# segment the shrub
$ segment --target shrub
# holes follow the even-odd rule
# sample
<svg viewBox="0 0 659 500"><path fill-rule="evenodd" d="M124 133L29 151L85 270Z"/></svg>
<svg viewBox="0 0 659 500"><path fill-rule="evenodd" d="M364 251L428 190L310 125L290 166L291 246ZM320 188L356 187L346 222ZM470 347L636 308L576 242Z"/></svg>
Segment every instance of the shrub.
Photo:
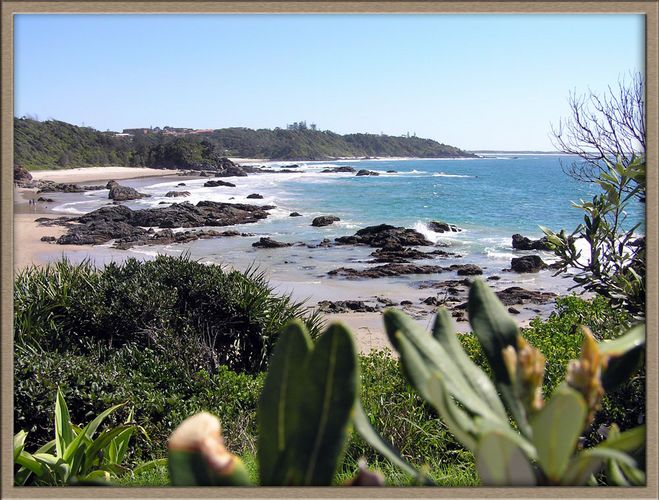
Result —
<svg viewBox="0 0 659 500"><path fill-rule="evenodd" d="M320 323L318 315L308 315L302 303L293 301L289 296L276 296L263 274L253 270L243 273L225 270L220 266L207 266L184 257L159 256L155 260L146 262L130 259L122 264L112 263L97 271L88 263L77 265L64 261L43 268L31 267L20 273L15 280L15 340L17 344L29 344L48 351L76 350L84 353L97 343L110 347L120 347L127 343L156 349L180 347L180 359L195 360L196 368L214 372L219 365L227 365L233 370L255 373L265 369L275 340L286 321L301 315L313 337L318 334Z"/></svg>
<svg viewBox="0 0 659 500"><path fill-rule="evenodd" d="M78 422L85 421L112 405L127 402L134 410L134 420L144 428L151 441L138 434L138 446L127 456L131 460L147 460L164 456L166 438L182 420L196 411L207 410L221 416L226 423L226 439L240 452L254 450L256 433L255 414L258 395L262 389L263 375L236 374L223 365L212 375L203 370L191 372L174 353L161 352L131 344L127 344L113 352L105 349L83 355L69 352L36 352L17 347L15 353L14 430L29 430L32 442L40 446L50 440L54 432L51 417L54 397L58 384L69 405L72 420ZM113 426L125 421L127 410L121 409L107 419Z"/></svg>
<svg viewBox="0 0 659 500"><path fill-rule="evenodd" d="M545 320L535 317L527 327L522 329L522 336L543 354L546 360L543 393L547 396L551 395L565 377L567 364L569 360L578 358L584 336L577 325L583 325L589 328L599 341L603 341L618 338L631 325L632 319L627 312L613 308L604 297L598 296L586 300L574 295L557 298L556 310ZM598 431L602 425L609 426L615 422L623 431L645 422L645 371L643 367L636 375L616 389L605 394L602 401L602 406L588 432L586 444L591 445L601 441L603 437ZM461 335L460 339L463 347L472 360L489 374L489 366L477 340L474 335Z"/></svg>

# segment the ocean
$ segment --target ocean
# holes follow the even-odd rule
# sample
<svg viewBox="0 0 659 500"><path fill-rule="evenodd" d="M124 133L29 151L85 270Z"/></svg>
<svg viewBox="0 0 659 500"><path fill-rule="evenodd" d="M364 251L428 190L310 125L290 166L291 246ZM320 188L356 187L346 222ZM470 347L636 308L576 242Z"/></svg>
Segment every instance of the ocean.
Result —
<svg viewBox="0 0 659 500"><path fill-rule="evenodd" d="M388 292L399 298L418 297L418 283L428 276L404 276L355 281L328 277L327 272L340 266L366 268L372 248L349 246L312 248L324 239L353 234L360 228L383 223L417 229L437 244L448 245L444 250L457 253L461 257L415 262L445 265L472 263L484 268L484 277L503 277L502 285L511 284L533 289L565 293L573 283L570 279L556 277L548 270L526 275L505 272L513 256L537 253L549 264L556 258L549 252L524 252L513 250L511 236L517 232L534 239L543 236L540 226L571 231L582 221L583 213L571 203L591 198L598 192L595 185L578 182L564 173L561 166L575 160L570 156L534 154L494 154L476 159L349 160L326 162L281 162L264 164L274 172L222 179L235 183L236 187L203 188L206 179L170 178L151 179L147 178L120 182L152 196L125 204L134 209L159 206L183 200L193 203L203 200L277 205L266 220L232 228L255 236L201 240L183 245L136 247L126 253L130 256L152 257L158 253L175 254L185 253L204 262L225 264L241 269L256 267L264 271L278 289L302 298L329 299L362 298ZM53 211L69 214L85 213L107 204L107 191L91 191L73 201L59 200ZM292 247L277 249L255 249L251 244L265 236L284 242L296 243ZM431 221L444 221L461 227L462 232L441 234L430 231L426 225ZM357 176L353 173L320 173L323 169L345 166L379 172L378 176ZM326 227L311 227L311 220L320 215L334 215L342 220ZM631 207L628 216L629 225L644 219L643 205ZM190 191L190 196L183 198L165 198L165 193L172 190ZM294 164L294 173L275 173ZM264 199L246 199L252 193L259 193ZM302 217L289 217L291 212L299 212ZM451 279L450 273L442 273L442 279Z"/></svg>

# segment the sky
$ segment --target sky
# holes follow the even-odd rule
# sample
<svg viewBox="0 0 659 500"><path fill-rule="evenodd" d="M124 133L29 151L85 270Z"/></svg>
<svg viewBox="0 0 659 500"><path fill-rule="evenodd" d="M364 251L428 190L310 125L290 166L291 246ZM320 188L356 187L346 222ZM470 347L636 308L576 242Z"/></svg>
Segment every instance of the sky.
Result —
<svg viewBox="0 0 659 500"><path fill-rule="evenodd" d="M550 127L569 114L568 99L570 92L602 92L633 72L644 72L644 17L640 15L533 14L507 15L306 15L40 15L22 14L14 17L14 115L53 119L103 130L164 126L199 128L233 127L276 128L301 120L338 133L364 132L397 135L409 133L466 149L551 150Z"/></svg>

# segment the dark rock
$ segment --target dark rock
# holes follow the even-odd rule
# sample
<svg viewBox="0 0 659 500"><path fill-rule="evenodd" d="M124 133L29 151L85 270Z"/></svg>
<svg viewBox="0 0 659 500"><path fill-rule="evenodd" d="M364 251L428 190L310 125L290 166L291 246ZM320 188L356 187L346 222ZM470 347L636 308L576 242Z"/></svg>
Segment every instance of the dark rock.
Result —
<svg viewBox="0 0 659 500"><path fill-rule="evenodd" d="M401 227L396 227L385 224L367 227L358 231L352 236L347 236L336 238L335 241L339 244L361 244L373 247L397 246L430 246L434 245L421 234L413 229L408 229Z"/></svg>
<svg viewBox="0 0 659 500"><path fill-rule="evenodd" d="M165 194L165 197L183 197L190 196L191 193L188 191L170 191Z"/></svg>
<svg viewBox="0 0 659 500"><path fill-rule="evenodd" d="M370 254L371 256L375 257L374 262L391 263L406 263L412 260L433 258L433 255L411 248L397 245L395 246L386 246L382 248L379 248Z"/></svg>
<svg viewBox="0 0 659 500"><path fill-rule="evenodd" d="M177 243L186 243L200 239L206 239L219 237L224 235L222 233L212 230L193 230L174 233L171 229L164 229L157 232L151 230L147 232L150 236L146 239L140 236L136 237L120 238L115 241L113 248L126 250L136 245L167 245Z"/></svg>
<svg viewBox="0 0 659 500"><path fill-rule="evenodd" d="M517 309L513 307L510 307L507 309L509 313L514 314L520 314L520 311Z"/></svg>
<svg viewBox="0 0 659 500"><path fill-rule="evenodd" d="M285 165L285 168L293 169L294 168L298 168L301 166L298 164L294 164L290 165Z"/></svg>
<svg viewBox="0 0 659 500"><path fill-rule="evenodd" d="M67 233L58 239L58 244L101 244L114 239L122 239L133 244L146 243L151 237L144 227L168 228L190 228L206 226L227 226L236 224L253 223L268 217L267 210L274 208L273 206L261 206L201 201L196 206L186 202L173 204L167 207L136 210L120 205L103 207L80 217L54 219L45 219L44 225L64 225L69 228Z"/></svg>
<svg viewBox="0 0 659 500"><path fill-rule="evenodd" d="M384 297L380 296L376 296L378 297L375 297L378 303L380 303L388 307L395 305L393 301L391 299Z"/></svg>
<svg viewBox="0 0 659 500"><path fill-rule="evenodd" d="M218 187L222 186L229 187L236 187L236 185L230 182L228 182L220 180L210 180L205 182L203 186L206 187Z"/></svg>
<svg viewBox="0 0 659 500"><path fill-rule="evenodd" d="M364 169L360 169L356 174L356 176L378 176L381 175L377 172L369 170Z"/></svg>
<svg viewBox="0 0 659 500"><path fill-rule="evenodd" d="M376 306L371 306L360 300L329 301L320 301L317 306L318 310L327 313L337 313L360 312L376 312L380 310L380 308Z"/></svg>
<svg viewBox="0 0 659 500"><path fill-rule="evenodd" d="M276 248L287 247L292 246L292 243L285 243L274 240L268 237L261 237L259 241L252 244L253 247L260 248Z"/></svg>
<svg viewBox="0 0 659 500"><path fill-rule="evenodd" d="M32 187L30 184L33 179L32 176L27 169L20 165L14 164L14 183L21 187Z"/></svg>
<svg viewBox="0 0 659 500"><path fill-rule="evenodd" d="M537 240L532 240L520 234L514 234L512 237L512 248L522 250L544 250L551 251L548 240L546 236L541 238Z"/></svg>
<svg viewBox="0 0 659 500"><path fill-rule="evenodd" d="M435 296L430 296L420 301L423 303L427 305L429 305L436 306L441 304L440 300Z"/></svg>
<svg viewBox="0 0 659 500"><path fill-rule="evenodd" d="M518 273L534 273L539 271L539 270L547 268L547 266L538 255L530 255L517 258L512 258L511 263L511 269Z"/></svg>
<svg viewBox="0 0 659 500"><path fill-rule="evenodd" d="M76 184L64 183L57 183L47 180L42 181L32 181L34 187L38 187L38 193L53 192L82 193L82 192L106 189L102 186L94 185L85 186Z"/></svg>
<svg viewBox="0 0 659 500"><path fill-rule="evenodd" d="M352 167L348 166L338 166L340 167L327 168L319 172L322 173L353 173L357 171Z"/></svg>
<svg viewBox="0 0 659 500"><path fill-rule="evenodd" d="M317 227L322 227L330 225L334 223L335 222L340 221L340 218L335 216L321 216L314 218L311 224L312 226Z"/></svg>
<svg viewBox="0 0 659 500"><path fill-rule="evenodd" d="M219 160L215 174L216 177L233 177L231 176L243 177L248 175L248 173L252 173L256 171L255 167L247 166L241 166L233 162L227 158L224 157Z"/></svg>
<svg viewBox="0 0 659 500"><path fill-rule="evenodd" d="M177 186L181 187L182 186L186 186L186 183L180 182L182 183L178 183Z"/></svg>
<svg viewBox="0 0 659 500"><path fill-rule="evenodd" d="M440 221L432 221L427 224L429 229L435 232L441 233L448 232L458 232L463 231L455 225Z"/></svg>
<svg viewBox="0 0 659 500"><path fill-rule="evenodd" d="M449 267L450 271L457 271L457 275L463 275L468 276L475 275L479 275L483 274L483 270L479 266L472 264L456 264Z"/></svg>
<svg viewBox="0 0 659 500"><path fill-rule="evenodd" d="M395 170L388 170L385 172L390 173L397 173L397 171Z"/></svg>
<svg viewBox="0 0 659 500"><path fill-rule="evenodd" d="M114 181L110 181L106 186L109 190L108 198L117 201L126 201L144 198L144 197L148 197L151 195L140 193L132 187L124 186L119 184Z"/></svg>
<svg viewBox="0 0 659 500"><path fill-rule="evenodd" d="M293 212L288 215L291 217L299 217L303 215L297 212Z"/></svg>
<svg viewBox="0 0 659 500"><path fill-rule="evenodd" d="M245 198L250 199L263 199L263 196L257 193L252 193Z"/></svg>
<svg viewBox="0 0 659 500"><path fill-rule="evenodd" d="M44 236L40 238L40 241L47 242L53 242L57 240L57 238L52 236Z"/></svg>
<svg viewBox="0 0 659 500"><path fill-rule="evenodd" d="M373 267L362 270L358 270L351 268L342 267L328 272L328 275L344 277L351 279L370 278L376 278L412 274L433 274L442 272L441 266L390 263L380 266Z"/></svg>
<svg viewBox="0 0 659 500"><path fill-rule="evenodd" d="M532 291L514 286L501 291L495 292L499 299L505 306L509 306L527 304L544 304L556 299L556 294L549 292Z"/></svg>
<svg viewBox="0 0 659 500"><path fill-rule="evenodd" d="M51 198L38 197L37 201L42 202L53 202L55 201Z"/></svg>
<svg viewBox="0 0 659 500"><path fill-rule="evenodd" d="M487 278L488 281L497 281L501 279L501 277L496 275L492 275Z"/></svg>
<svg viewBox="0 0 659 500"><path fill-rule="evenodd" d="M409 306L413 304L413 302L409 300L404 300L400 302L401 307L402 306Z"/></svg>
<svg viewBox="0 0 659 500"><path fill-rule="evenodd" d="M332 241L326 238L325 238L319 243L318 247L322 247L327 248L332 246Z"/></svg>

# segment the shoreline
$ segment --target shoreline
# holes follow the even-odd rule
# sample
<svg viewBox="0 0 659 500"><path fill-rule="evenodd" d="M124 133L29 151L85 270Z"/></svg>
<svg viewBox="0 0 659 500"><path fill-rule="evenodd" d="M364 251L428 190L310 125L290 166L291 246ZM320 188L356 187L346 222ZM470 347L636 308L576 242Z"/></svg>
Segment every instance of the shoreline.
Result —
<svg viewBox="0 0 659 500"><path fill-rule="evenodd" d="M311 281L302 273L285 266L278 269L278 264L269 259L276 258L278 251L258 255L260 265L268 270L268 279L277 294L290 293L298 300L307 299L307 306L315 309L320 301L328 299L332 301L357 300L374 303L380 294L391 300L393 306L404 310L413 316L418 324L427 331L431 328L436 307L424 305L422 300L430 294L440 294L436 291L415 289L409 282L399 283L383 282L378 279L359 281L332 279L322 275ZM98 267L112 261L123 261L131 257L143 260L153 259L161 250L154 251L132 251L113 249L105 245L57 245L39 240L43 236L58 237L67 230L61 226L41 226L33 220L42 217L57 217L65 214L51 210L42 201L34 205L28 204L28 200L37 198L36 189L14 187L14 274L30 265L43 265L67 255L73 263L88 260ZM156 169L135 169L123 167L94 167L54 171L36 171L30 172L36 180L52 180L57 182L78 184L133 179L135 183L140 183L140 179L151 178L152 183L172 182L172 177L182 180L198 178L194 176L180 176L178 171L164 171ZM375 312L350 311L346 312L322 312L327 323L338 321L346 325L354 334L358 350L363 353L390 347L382 318L383 305ZM529 304L519 308L522 312L514 317L521 327L541 312L537 306ZM513 276L504 276L495 288L517 285ZM467 332L471 330L468 322L461 320L453 322L458 332ZM553 308L553 303L542 305L542 316L546 316ZM231 255L233 243L222 243L223 251ZM83 199L83 193L66 194L72 200ZM162 253L176 255L180 251L176 247ZM242 266L227 262L230 267L241 271ZM439 281L453 279L448 275L443 275ZM193 251L191 258L201 257ZM400 304L407 300L409 305ZM202 257L202 261L210 261Z"/></svg>

